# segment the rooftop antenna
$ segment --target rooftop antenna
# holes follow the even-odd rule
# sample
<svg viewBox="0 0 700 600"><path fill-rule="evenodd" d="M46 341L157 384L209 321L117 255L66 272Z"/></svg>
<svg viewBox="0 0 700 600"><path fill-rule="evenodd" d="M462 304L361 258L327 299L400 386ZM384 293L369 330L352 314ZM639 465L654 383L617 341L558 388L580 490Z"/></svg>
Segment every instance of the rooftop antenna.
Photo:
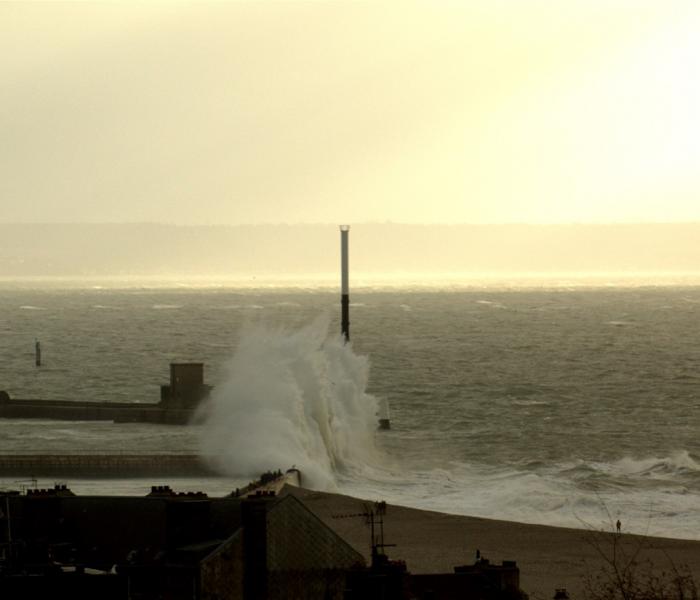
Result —
<svg viewBox="0 0 700 600"><path fill-rule="evenodd" d="M350 225L340 225L341 239L341 331L346 344L349 340L349 275L348 242Z"/></svg>
<svg viewBox="0 0 700 600"><path fill-rule="evenodd" d="M386 514L387 506L385 501L379 501L372 504L368 503L363 503L362 507L363 511L358 513L332 514L332 518L342 519L360 517L364 518L365 523L370 529L370 543L372 562L373 567L379 566L388 559L383 549L390 547L395 547L397 544L389 544L384 542L384 517Z"/></svg>

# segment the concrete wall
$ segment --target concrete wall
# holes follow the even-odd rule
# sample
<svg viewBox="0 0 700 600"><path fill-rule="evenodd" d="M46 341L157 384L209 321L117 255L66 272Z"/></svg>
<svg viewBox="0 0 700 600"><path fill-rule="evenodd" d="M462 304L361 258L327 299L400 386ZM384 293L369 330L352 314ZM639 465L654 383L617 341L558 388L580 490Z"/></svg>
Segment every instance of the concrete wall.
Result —
<svg viewBox="0 0 700 600"><path fill-rule="evenodd" d="M210 394L211 386L204 384L203 363L170 363L170 385L161 387L161 403L164 408L175 409L194 409Z"/></svg>
<svg viewBox="0 0 700 600"><path fill-rule="evenodd" d="M0 455L0 477L13 477L17 479L27 479L31 477L67 477L79 475L85 477L144 477L149 476L161 478L165 476L201 476L213 474L211 470L200 457L193 455Z"/></svg>
<svg viewBox="0 0 700 600"><path fill-rule="evenodd" d="M120 422L142 422L172 424L187 424L193 420L196 409L210 393L212 386L204 384L203 363L170 363L170 384L162 386L160 402L147 404L28 399L12 400L6 391L0 391L0 418L43 418L65 420L102 420Z"/></svg>
<svg viewBox="0 0 700 600"><path fill-rule="evenodd" d="M121 422L143 422L169 424L188 424L192 419L195 411L190 408L178 408L168 409L160 408L156 405L115 403L79 402L28 400L9 400L0 402L0 418L39 418L63 420L95 420Z"/></svg>
<svg viewBox="0 0 700 600"><path fill-rule="evenodd" d="M170 383L173 388L176 388L180 385L186 386L189 385L201 385L204 383L203 368L203 363L170 363Z"/></svg>

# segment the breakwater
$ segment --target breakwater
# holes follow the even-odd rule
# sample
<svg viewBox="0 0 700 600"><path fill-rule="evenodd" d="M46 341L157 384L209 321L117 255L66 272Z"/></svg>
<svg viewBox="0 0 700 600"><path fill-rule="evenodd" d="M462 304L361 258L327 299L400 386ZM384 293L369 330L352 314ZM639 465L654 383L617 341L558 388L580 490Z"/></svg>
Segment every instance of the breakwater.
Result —
<svg viewBox="0 0 700 600"><path fill-rule="evenodd" d="M42 419L84 421L112 421L118 423L150 423L172 425L185 425L191 423L201 402L209 395L211 387L203 383L203 363L171 363L170 368L170 385L161 385L161 397L159 402L146 404L106 402L27 399L14 399L5 391L0 391L0 418L17 419Z"/></svg>
<svg viewBox="0 0 700 600"><path fill-rule="evenodd" d="M50 419L80 421L111 421L119 423L133 423L137 422L176 425L188 424L194 417L194 410L171 408L163 408L154 404L148 405L128 403L75 402L69 401L29 400L14 400L7 398L0 398L0 418L19 419Z"/></svg>
<svg viewBox="0 0 700 600"><path fill-rule="evenodd" d="M174 476L184 477L201 476L212 476L216 474L202 457L195 455L167 455L163 454L137 455L120 454L116 455L85 455L81 454L61 455L0 455L0 478L7 477L95 477L99 478L122 477L151 477Z"/></svg>

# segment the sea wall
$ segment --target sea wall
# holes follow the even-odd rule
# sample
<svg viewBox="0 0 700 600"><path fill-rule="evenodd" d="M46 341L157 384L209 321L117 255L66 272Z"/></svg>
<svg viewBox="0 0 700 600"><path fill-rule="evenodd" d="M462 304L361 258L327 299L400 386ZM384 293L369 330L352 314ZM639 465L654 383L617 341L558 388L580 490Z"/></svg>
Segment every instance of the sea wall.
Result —
<svg viewBox="0 0 700 600"><path fill-rule="evenodd" d="M166 475L187 477L194 476L210 476L215 474L198 455L0 455L0 477L73 477L77 476L102 478L117 477L161 477Z"/></svg>
<svg viewBox="0 0 700 600"><path fill-rule="evenodd" d="M116 403L34 400L14 400L9 398L6 393L0 391L0 418L21 419L49 419L83 421L145 422L150 423L181 425L187 424L192 420L195 411L191 409L163 408L156 404Z"/></svg>

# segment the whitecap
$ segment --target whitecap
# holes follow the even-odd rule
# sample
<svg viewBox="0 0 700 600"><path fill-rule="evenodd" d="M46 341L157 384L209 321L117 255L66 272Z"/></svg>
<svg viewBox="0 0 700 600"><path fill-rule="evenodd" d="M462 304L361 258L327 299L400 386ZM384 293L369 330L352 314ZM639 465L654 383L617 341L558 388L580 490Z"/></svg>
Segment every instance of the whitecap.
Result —
<svg viewBox="0 0 700 600"><path fill-rule="evenodd" d="M476 300L475 303L499 309L505 309L506 307L504 304L497 302L490 301L486 300Z"/></svg>
<svg viewBox="0 0 700 600"><path fill-rule="evenodd" d="M542 400L526 399L516 399L512 401L512 405L521 406L534 406L549 405L550 402Z"/></svg>

